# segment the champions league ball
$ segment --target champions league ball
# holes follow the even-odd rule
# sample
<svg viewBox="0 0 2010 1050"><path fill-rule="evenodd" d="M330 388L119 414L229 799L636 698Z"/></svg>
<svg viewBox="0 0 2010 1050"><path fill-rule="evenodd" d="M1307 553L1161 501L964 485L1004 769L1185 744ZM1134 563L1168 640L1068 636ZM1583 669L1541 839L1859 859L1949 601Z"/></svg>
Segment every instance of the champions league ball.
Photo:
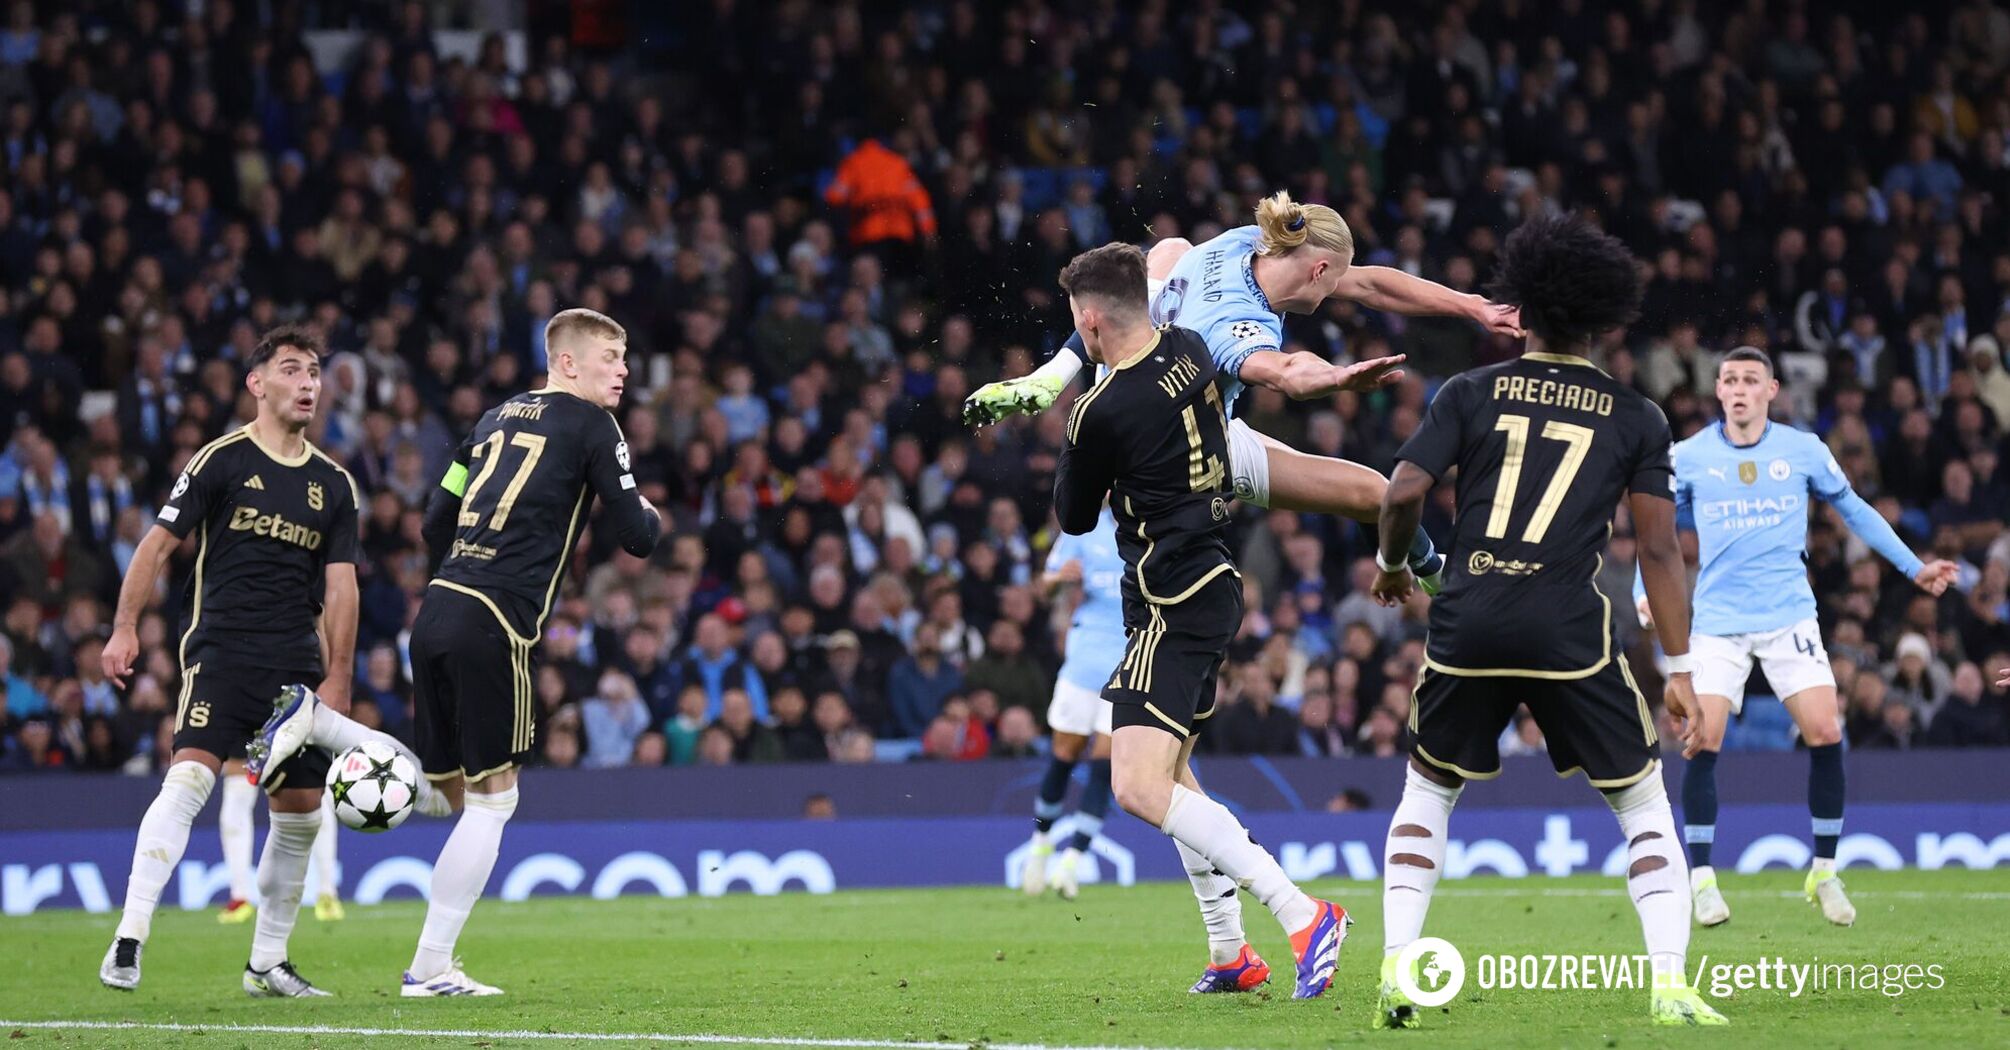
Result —
<svg viewBox="0 0 2010 1050"><path fill-rule="evenodd" d="M332 798L335 814L342 824L357 831L376 833L396 828L411 815L417 798L418 772L411 760L390 747L377 742L366 742L350 749L336 757L327 776L326 784Z"/></svg>

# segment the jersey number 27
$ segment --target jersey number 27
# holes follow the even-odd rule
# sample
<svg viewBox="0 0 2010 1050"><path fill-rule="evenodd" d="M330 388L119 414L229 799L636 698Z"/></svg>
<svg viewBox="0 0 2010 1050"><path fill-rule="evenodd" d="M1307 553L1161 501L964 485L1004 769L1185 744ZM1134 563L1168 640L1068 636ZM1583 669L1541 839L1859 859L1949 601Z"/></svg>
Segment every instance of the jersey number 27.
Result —
<svg viewBox="0 0 2010 1050"><path fill-rule="evenodd" d="M547 441L544 436L525 433L507 435L499 429L471 450L471 457L482 461L481 467L464 495L458 525L464 528L481 526L483 515L482 505L478 500L485 485L496 471L502 459L505 445L524 450L524 454L500 496L495 500L486 528L491 531L502 531L515 503L542 455Z"/></svg>

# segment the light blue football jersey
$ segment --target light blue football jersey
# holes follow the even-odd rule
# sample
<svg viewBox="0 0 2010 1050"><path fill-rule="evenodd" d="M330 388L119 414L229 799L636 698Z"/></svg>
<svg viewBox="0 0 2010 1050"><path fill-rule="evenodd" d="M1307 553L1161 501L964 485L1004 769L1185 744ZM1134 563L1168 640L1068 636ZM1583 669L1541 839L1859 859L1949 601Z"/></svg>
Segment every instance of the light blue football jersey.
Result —
<svg viewBox="0 0 2010 1050"><path fill-rule="evenodd" d="M1048 554L1047 571L1055 571L1070 560L1080 560L1083 572L1081 601L1074 610L1060 674L1061 680L1097 693L1111 677L1127 645L1121 586L1125 565L1119 553L1114 516L1106 506L1093 531L1077 536L1063 534Z"/></svg>
<svg viewBox="0 0 2010 1050"><path fill-rule="evenodd" d="M1223 405L1231 418L1244 385L1239 377L1243 362L1255 351L1280 350L1284 344L1282 318L1258 286L1252 270L1260 229L1254 225L1235 228L1190 249L1177 263L1150 307L1154 324L1171 324L1192 330L1204 339L1219 370Z"/></svg>
<svg viewBox="0 0 2010 1050"><path fill-rule="evenodd" d="M1909 576L1919 572L1919 562L1890 528L1852 489L1844 471L1818 436L1781 424L1769 423L1755 445L1733 446L1720 422L1673 446L1678 518L1692 518L1698 536L1700 569L1693 602L1692 632L1720 636L1777 630L1816 616L1817 606L1807 576L1804 558L1811 499L1820 499L1838 506L1850 527ZM1645 592L1636 580L1636 597Z"/></svg>

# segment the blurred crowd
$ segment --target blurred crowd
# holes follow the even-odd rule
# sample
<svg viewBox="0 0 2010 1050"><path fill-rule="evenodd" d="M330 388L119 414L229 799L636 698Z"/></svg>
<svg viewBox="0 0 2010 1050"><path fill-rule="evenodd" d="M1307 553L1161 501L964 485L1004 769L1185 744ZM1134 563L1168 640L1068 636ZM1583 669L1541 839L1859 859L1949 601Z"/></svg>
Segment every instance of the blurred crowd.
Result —
<svg viewBox="0 0 2010 1050"><path fill-rule="evenodd" d="M2010 14L1988 3L1461 0L1403 6L1263 0L858 3L781 0L628 7L638 25L547 25L448 47L452 7L417 2L15 0L0 38L0 768L157 769L169 738L186 548L141 624L141 674L124 692L104 681L97 660L122 569L186 458L250 411L237 364L266 326L300 318L324 331L332 351L312 440L348 466L365 494L356 717L404 733L412 717L402 639L426 583L418 517L457 440L489 405L538 381L543 323L560 307L590 306L628 327L633 375L621 417L643 493L667 510L673 532L647 562L589 530L544 637L535 693L542 761L554 766L1018 757L1037 753L1071 598L1042 590L1062 411L972 432L957 417L976 384L1027 371L1067 334L1054 274L1074 252L1108 241L1211 237L1277 187L1343 212L1365 264L1397 267L1463 290L1482 286L1505 232L1539 210L1581 209L1627 240L1650 284L1642 318L1603 347L1603 366L1664 404L1680 438L1712 420L1714 360L1736 344L1768 348L1780 364L1782 420L1821 433L1860 489L1914 547L1961 563L1961 585L1938 600L1919 594L1818 508L1807 554L1855 748L2010 744L1999 671L2010 663L2010 477L2001 463L2010 389ZM1347 521L1243 508L1235 520L1250 610L1220 678L1224 710L1202 742L1216 753L1400 754L1427 607L1381 610L1365 597L1373 538ZM1240 409L1259 432L1386 470L1439 380L1517 349L1462 320L1387 316L1336 301L1286 323L1291 347L1338 359L1407 352L1410 376L1385 394L1298 403L1253 390ZM1622 514L1602 589L1627 594L1633 553ZM1644 673L1653 659L1621 598L1615 624ZM1446 535L1450 490L1439 491L1425 526ZM1508 750L1541 750L1526 724ZM1754 730L1744 746L1793 746Z"/></svg>

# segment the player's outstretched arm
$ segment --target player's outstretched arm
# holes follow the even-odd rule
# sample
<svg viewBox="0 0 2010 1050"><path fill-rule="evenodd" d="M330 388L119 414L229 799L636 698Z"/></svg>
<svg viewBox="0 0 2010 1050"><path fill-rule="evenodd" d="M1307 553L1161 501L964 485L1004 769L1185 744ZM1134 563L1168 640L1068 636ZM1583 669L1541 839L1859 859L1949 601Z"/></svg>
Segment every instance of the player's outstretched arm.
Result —
<svg viewBox="0 0 2010 1050"><path fill-rule="evenodd" d="M355 662L355 644L358 627L359 591L355 567L352 562L329 562L324 571L325 588L320 626L325 658L324 677L316 691L318 698L338 713L346 715L350 710Z"/></svg>
<svg viewBox="0 0 2010 1050"><path fill-rule="evenodd" d="M160 570L179 540L166 528L156 525L149 529L136 549L121 586L115 610L112 635L102 651L101 668L106 677L122 688L126 685L139 651L136 625L153 592Z"/></svg>
<svg viewBox="0 0 2010 1050"><path fill-rule="evenodd" d="M1889 523L1866 501L1852 489L1846 488L1828 498L1851 530L1923 590L1935 596L1941 595L1959 578L1959 568L1955 563L1943 560L1924 562L1907 547Z"/></svg>
<svg viewBox="0 0 2010 1050"><path fill-rule="evenodd" d="M1336 365L1311 353L1259 350L1243 358L1237 376L1245 383L1277 391L1295 400L1324 398L1343 391L1367 392L1397 382L1403 375L1399 368L1406 358L1402 354L1362 361L1349 365Z"/></svg>
<svg viewBox="0 0 2010 1050"><path fill-rule="evenodd" d="M1675 502L1662 496L1635 492L1628 499L1634 523L1640 572L1654 626L1668 659L1668 680L1663 693L1671 714L1683 722L1682 737L1684 758L1695 756L1708 736L1706 729L1707 712L1696 702L1692 678L1692 659L1690 655L1690 609L1688 600L1686 568L1675 528Z"/></svg>
<svg viewBox="0 0 2010 1050"><path fill-rule="evenodd" d="M1408 316L1454 316L1469 319L1496 333L1519 339L1523 336L1517 307L1492 302L1476 294L1458 292L1441 284L1411 275L1400 269L1377 266L1352 266L1342 276L1332 297L1349 299L1372 309Z"/></svg>
<svg viewBox="0 0 2010 1050"><path fill-rule="evenodd" d="M1378 605L1391 608L1409 600L1415 580L1407 564L1410 541L1401 538L1415 536L1420 524L1424 502L1436 481L1429 472L1409 461L1399 461L1385 492L1378 524L1380 539L1376 557L1378 574L1369 592Z"/></svg>

